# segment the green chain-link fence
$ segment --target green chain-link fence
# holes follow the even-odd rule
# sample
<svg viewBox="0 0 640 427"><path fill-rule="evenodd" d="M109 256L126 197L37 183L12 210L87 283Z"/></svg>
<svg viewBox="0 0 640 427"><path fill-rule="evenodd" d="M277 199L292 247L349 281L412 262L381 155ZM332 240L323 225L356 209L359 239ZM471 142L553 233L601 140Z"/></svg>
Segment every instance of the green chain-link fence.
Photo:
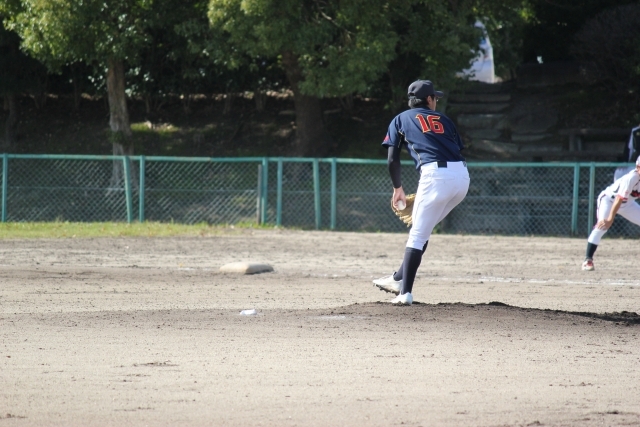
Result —
<svg viewBox="0 0 640 427"><path fill-rule="evenodd" d="M314 229L385 231L407 231L405 227L389 209L391 186L385 160L274 158L196 158L47 155L17 155L3 154L2 159L2 221L148 221L219 224L260 223ZM595 220L595 204L598 193L612 182L615 169L624 165L613 163L468 163L471 185L466 199L438 226L440 232L481 234L548 235L587 235ZM640 237L640 228L619 217L609 235ZM411 161L403 161L403 180L407 194L415 192L418 176Z"/></svg>

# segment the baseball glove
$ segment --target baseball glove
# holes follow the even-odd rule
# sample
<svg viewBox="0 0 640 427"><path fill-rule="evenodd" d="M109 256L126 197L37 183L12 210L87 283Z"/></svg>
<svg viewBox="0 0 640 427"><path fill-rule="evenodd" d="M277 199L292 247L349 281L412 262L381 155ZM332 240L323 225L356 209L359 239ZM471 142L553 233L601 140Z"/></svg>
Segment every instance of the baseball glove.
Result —
<svg viewBox="0 0 640 427"><path fill-rule="evenodd" d="M410 194L406 196L406 205L404 209L400 210L395 207L391 199L391 207L393 211L400 219L402 221L407 225L407 227L411 226L412 222L412 212L415 198L416 194Z"/></svg>

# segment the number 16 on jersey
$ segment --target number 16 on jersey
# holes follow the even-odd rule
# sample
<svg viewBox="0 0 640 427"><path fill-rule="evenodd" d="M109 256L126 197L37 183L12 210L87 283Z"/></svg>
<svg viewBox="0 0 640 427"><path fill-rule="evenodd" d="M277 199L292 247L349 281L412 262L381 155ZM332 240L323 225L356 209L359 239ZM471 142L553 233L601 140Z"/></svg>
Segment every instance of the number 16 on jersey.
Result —
<svg viewBox="0 0 640 427"><path fill-rule="evenodd" d="M439 122L440 117L436 115L429 115L425 116L419 113L416 117L421 127L423 133L433 132L439 134L444 134L444 128L441 122Z"/></svg>

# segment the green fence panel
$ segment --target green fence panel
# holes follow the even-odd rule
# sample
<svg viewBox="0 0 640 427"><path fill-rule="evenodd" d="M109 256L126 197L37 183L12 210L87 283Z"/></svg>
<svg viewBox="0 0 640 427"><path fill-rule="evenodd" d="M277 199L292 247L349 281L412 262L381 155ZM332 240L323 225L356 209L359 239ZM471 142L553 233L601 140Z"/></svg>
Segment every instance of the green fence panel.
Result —
<svg viewBox="0 0 640 427"><path fill-rule="evenodd" d="M74 158L70 156L27 156L9 155L8 184L4 193L7 200L6 221L127 221L127 211L122 157L101 158Z"/></svg>
<svg viewBox="0 0 640 427"><path fill-rule="evenodd" d="M312 160L308 159L304 162L298 161L293 162L283 158L280 163L278 159L274 159L268 162L267 168L266 203L265 222L273 224L278 223L278 204L280 204L281 224L285 226L307 228L315 228L315 214Z"/></svg>
<svg viewBox="0 0 640 427"><path fill-rule="evenodd" d="M215 224L256 223L258 191L256 181L256 168L261 160L229 161L222 160L210 161L173 160L158 159L151 157L145 157L145 216L147 221L174 222L190 224L204 222Z"/></svg>
<svg viewBox="0 0 640 427"><path fill-rule="evenodd" d="M390 201L393 189L385 161L372 162L352 161L338 161L336 179L336 208L336 229L341 230L376 231L406 231L407 227L395 215L390 208ZM415 192L419 177L412 162L403 162L401 171L404 191L408 194Z"/></svg>
<svg viewBox="0 0 640 427"><path fill-rule="evenodd" d="M288 158L193 158L122 156L23 155L3 154L1 163L2 189L2 221L118 221L148 221L222 224L261 223L308 229L407 232L406 226L396 218L389 206L392 188L385 160ZM614 181L614 173L628 171L633 165L613 163L492 163L472 162L468 164L471 181L467 198L437 227L436 232L477 234L587 236L596 220L597 194ZM402 161L403 186L407 194L415 192L419 176L411 161ZM640 237L640 228L619 217L607 235L614 236Z"/></svg>
<svg viewBox="0 0 640 427"><path fill-rule="evenodd" d="M573 203L574 164L553 165L547 164L471 164L469 170L471 181L469 191L464 201L443 221L442 230L464 233L538 235L570 235Z"/></svg>

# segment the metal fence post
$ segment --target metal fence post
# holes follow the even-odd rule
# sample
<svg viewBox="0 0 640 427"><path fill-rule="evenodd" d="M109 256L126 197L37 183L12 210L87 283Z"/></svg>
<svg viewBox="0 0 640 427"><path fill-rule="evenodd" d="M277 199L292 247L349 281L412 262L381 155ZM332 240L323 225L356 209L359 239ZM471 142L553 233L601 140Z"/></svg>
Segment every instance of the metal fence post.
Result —
<svg viewBox="0 0 640 427"><path fill-rule="evenodd" d="M268 189L268 181L269 161L266 156L262 161L262 180L261 185L262 183L261 192L261 224L265 224L267 217L267 211Z"/></svg>
<svg viewBox="0 0 640 427"><path fill-rule="evenodd" d="M276 225L281 227L282 219L282 199L283 193L282 195L283 173L283 163L282 158L279 158L277 162L277 195L276 218Z"/></svg>
<svg viewBox="0 0 640 427"><path fill-rule="evenodd" d="M3 157L3 164L2 181L1 218L1 222L6 222L7 214L7 210L8 176L8 154L4 152Z"/></svg>
<svg viewBox="0 0 640 427"><path fill-rule="evenodd" d="M124 174L125 194L126 200L127 218L127 222L130 223L132 222L133 214L132 198L131 191L130 168L130 160L128 156L123 156Z"/></svg>
<svg viewBox="0 0 640 427"><path fill-rule="evenodd" d="M577 235L578 212L579 196L579 188L580 168L580 164L576 163L574 166L573 194L572 214L571 223L571 235Z"/></svg>
<svg viewBox="0 0 640 427"><path fill-rule="evenodd" d="M337 160L334 156L331 161L331 216L330 229L334 230L336 226L337 208Z"/></svg>
<svg viewBox="0 0 640 427"><path fill-rule="evenodd" d="M592 162L589 169L590 170L589 181L589 202L588 213L587 234L589 234L594 223L594 214L595 192L595 164Z"/></svg>
<svg viewBox="0 0 640 427"><path fill-rule="evenodd" d="M321 224L321 201L320 186L319 163L319 159L314 157L313 162L313 178L314 190L315 220L315 228L320 230Z"/></svg>
<svg viewBox="0 0 640 427"><path fill-rule="evenodd" d="M146 162L144 156L140 156L140 163L139 167L140 171L139 182L139 222L142 223L145 221L145 174Z"/></svg>
<svg viewBox="0 0 640 427"><path fill-rule="evenodd" d="M256 221L258 225L262 223L261 219L261 215L262 209L261 211L262 199L262 173L263 165L258 163L257 189L256 208Z"/></svg>

